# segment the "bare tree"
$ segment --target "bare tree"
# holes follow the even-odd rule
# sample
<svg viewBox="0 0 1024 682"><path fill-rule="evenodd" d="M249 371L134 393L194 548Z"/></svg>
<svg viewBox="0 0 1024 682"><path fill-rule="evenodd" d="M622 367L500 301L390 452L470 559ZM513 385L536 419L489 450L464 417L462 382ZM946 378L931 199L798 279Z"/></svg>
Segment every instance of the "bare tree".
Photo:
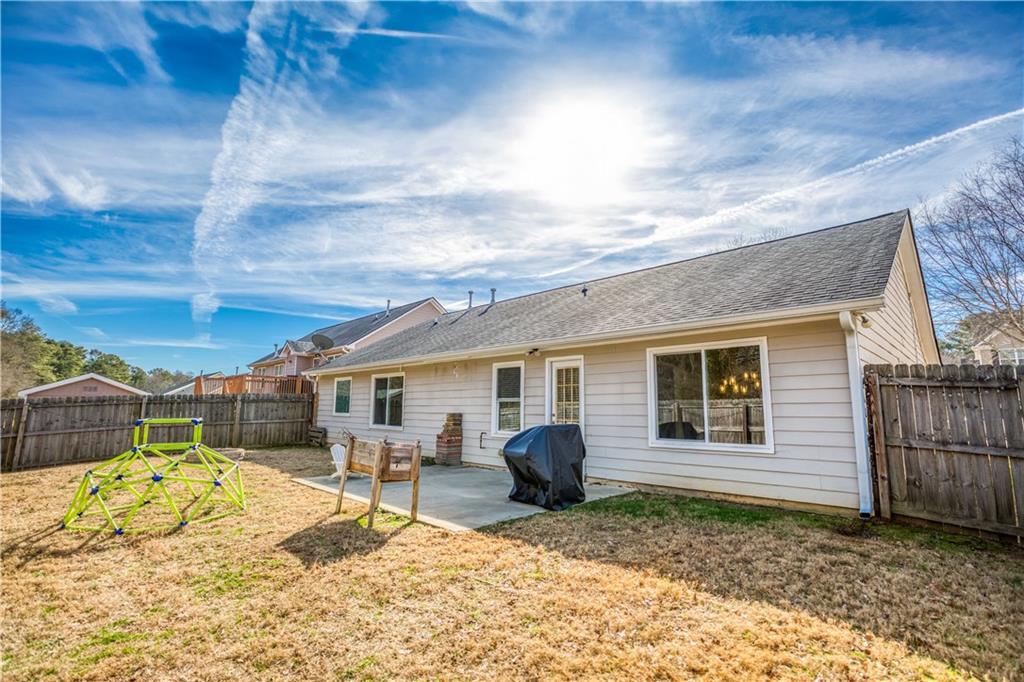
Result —
<svg viewBox="0 0 1024 682"><path fill-rule="evenodd" d="M963 178L949 196L937 206L922 205L919 215L921 243L931 291L941 304L957 312L962 319L984 320L1024 337L1024 145L1019 137L1014 137L985 164Z"/></svg>

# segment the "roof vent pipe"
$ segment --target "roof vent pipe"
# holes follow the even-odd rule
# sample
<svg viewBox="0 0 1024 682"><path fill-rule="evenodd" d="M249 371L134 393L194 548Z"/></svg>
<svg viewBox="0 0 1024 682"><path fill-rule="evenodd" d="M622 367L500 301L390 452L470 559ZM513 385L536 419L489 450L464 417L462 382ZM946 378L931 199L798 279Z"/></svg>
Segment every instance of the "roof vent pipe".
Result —
<svg viewBox="0 0 1024 682"><path fill-rule="evenodd" d="M490 304L493 305L495 302L496 288L491 286L490 290L491 296L490 300Z"/></svg>
<svg viewBox="0 0 1024 682"><path fill-rule="evenodd" d="M390 315L390 313L391 299L387 299L386 311L384 316L386 317Z"/></svg>
<svg viewBox="0 0 1024 682"><path fill-rule="evenodd" d="M469 296L467 309L473 308L472 307L472 302L474 291L469 289L468 293L468 297Z"/></svg>

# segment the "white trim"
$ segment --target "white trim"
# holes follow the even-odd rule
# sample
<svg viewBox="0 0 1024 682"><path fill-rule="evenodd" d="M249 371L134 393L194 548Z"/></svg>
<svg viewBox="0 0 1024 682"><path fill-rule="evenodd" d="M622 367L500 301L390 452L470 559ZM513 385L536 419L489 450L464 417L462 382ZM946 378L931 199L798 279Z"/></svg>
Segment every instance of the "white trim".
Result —
<svg viewBox="0 0 1024 682"><path fill-rule="evenodd" d="M335 377L333 384L334 391L332 397L333 401L332 406L332 414L335 416L351 416L351 406L353 394L353 380L351 376ZM337 384L342 381L349 381L349 411L343 413L335 411L337 404Z"/></svg>
<svg viewBox="0 0 1024 682"><path fill-rule="evenodd" d="M553 378L552 373L553 365L557 363L577 363L579 370L579 391L580 395L579 418L579 425L585 441L585 403L584 356L580 355L566 356L545 358L545 407L544 424L552 424L551 416L553 407L552 401Z"/></svg>
<svg viewBox="0 0 1024 682"><path fill-rule="evenodd" d="M497 386L497 378L498 370L503 368L516 367L520 368L520 391L519 395L520 407L520 431L524 429L525 417L525 361L516 361L496 362L492 364L491 418L491 436L508 436L515 435L518 431L502 431L498 429Z"/></svg>
<svg viewBox="0 0 1024 682"><path fill-rule="evenodd" d="M404 430L405 410L406 395L407 387L405 379L405 372L395 372L372 374L370 377L369 389L370 389L369 397L368 424L370 428L377 429L400 431ZM402 424L397 426L391 425L374 423L375 381L379 378L388 378L400 375L403 379L402 398L403 396L402 415ZM386 409L385 420L387 420L387 407Z"/></svg>
<svg viewBox="0 0 1024 682"><path fill-rule="evenodd" d="M868 451L867 420L859 349L857 323L859 316L850 310L839 313L839 321L845 335L848 366L848 377L851 400L859 501L860 506L859 511L862 518L869 518L873 511L873 487L871 479Z"/></svg>
<svg viewBox="0 0 1024 682"><path fill-rule="evenodd" d="M43 385L32 387L18 392L18 398L25 398L35 393L59 387L89 379L93 379L118 388L123 389L138 395L152 395L149 393L137 388L117 381L96 373L88 373L84 374Z"/></svg>
<svg viewBox="0 0 1024 682"><path fill-rule="evenodd" d="M694 344L646 348L648 434L648 444L650 448L740 453L775 454L772 413L767 338L763 336L750 338ZM762 398L764 417L764 445L746 445L708 442L710 431L707 371L705 351L752 345L759 346ZM657 411L657 381L655 362L657 356L661 355L700 351L703 384L705 433L705 441L687 441L662 439L658 437Z"/></svg>
<svg viewBox="0 0 1024 682"><path fill-rule="evenodd" d="M735 328L827 320L834 320L836 315L843 310L854 309L866 312L880 308L884 303L884 297L872 297L849 301L708 319L707 318L681 323L658 324L613 331L559 338L538 339L528 342L398 358L334 368L322 368L303 371L303 375L327 374L423 364L431 364L528 352L538 348L547 352L577 347L650 340L655 338L675 336L687 332L720 332Z"/></svg>

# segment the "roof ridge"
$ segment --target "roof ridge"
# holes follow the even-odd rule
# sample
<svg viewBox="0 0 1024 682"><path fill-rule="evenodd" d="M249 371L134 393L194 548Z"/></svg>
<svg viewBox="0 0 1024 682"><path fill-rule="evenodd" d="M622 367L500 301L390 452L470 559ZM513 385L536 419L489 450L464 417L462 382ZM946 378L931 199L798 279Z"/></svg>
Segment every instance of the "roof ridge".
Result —
<svg viewBox="0 0 1024 682"><path fill-rule="evenodd" d="M490 303L482 304L458 311L448 311L439 317L445 317L458 313L464 313L474 309L502 304L508 302L565 289L573 288L624 276L645 272L733 252L799 238L868 222L896 215L902 213L909 215L909 209L906 208L840 224L776 238L761 242L734 247L714 252L701 254L677 260L644 267L633 270L548 288L503 299Z"/></svg>
<svg viewBox="0 0 1024 682"><path fill-rule="evenodd" d="M339 326L340 325L358 321L378 315L383 312L387 312L384 310L376 310L376 311L362 315L358 317L339 321L314 330L308 334L315 334L324 330ZM399 305L391 308L392 312L396 309L404 307L422 304L434 297L427 297L422 299Z"/></svg>

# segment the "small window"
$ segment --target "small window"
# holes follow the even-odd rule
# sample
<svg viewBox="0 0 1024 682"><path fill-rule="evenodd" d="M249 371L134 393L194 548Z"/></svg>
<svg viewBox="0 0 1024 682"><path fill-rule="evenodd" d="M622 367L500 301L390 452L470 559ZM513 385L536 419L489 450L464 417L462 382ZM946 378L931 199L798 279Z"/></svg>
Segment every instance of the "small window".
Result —
<svg viewBox="0 0 1024 682"><path fill-rule="evenodd" d="M350 377L335 379L334 386L334 414L347 416L350 412L351 392L351 388L352 382Z"/></svg>
<svg viewBox="0 0 1024 682"><path fill-rule="evenodd" d="M394 374L392 375L376 375L372 377L373 393L373 403L371 417L371 425L400 428L403 424L404 398L404 374Z"/></svg>
<svg viewBox="0 0 1024 682"><path fill-rule="evenodd" d="M520 432L523 427L523 397L524 367L523 361L510 363L497 363L493 366L492 389L492 432L505 434Z"/></svg>
<svg viewBox="0 0 1024 682"><path fill-rule="evenodd" d="M650 433L652 445L683 447L709 447L713 449L771 450L770 406L766 398L766 344L764 340L703 347L676 347L649 350L650 412Z"/></svg>
<svg viewBox="0 0 1024 682"><path fill-rule="evenodd" d="M283 364L279 364L274 367L274 372L275 376L280 376L283 374L283 370L284 368Z"/></svg>

